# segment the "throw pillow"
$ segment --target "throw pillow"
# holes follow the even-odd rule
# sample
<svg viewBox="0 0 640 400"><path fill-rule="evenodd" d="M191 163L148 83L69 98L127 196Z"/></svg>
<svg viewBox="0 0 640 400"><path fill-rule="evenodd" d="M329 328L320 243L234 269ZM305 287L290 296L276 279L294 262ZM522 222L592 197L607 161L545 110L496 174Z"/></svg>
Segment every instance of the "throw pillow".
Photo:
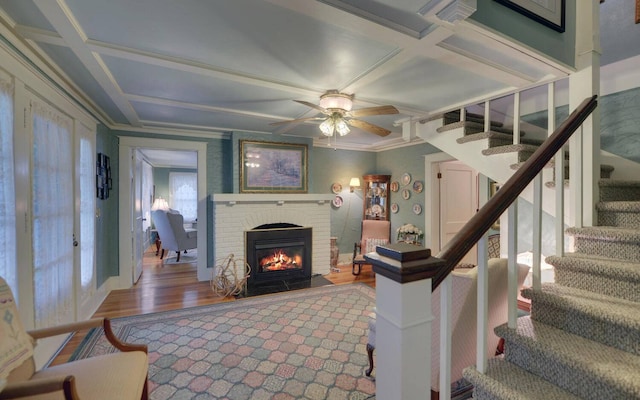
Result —
<svg viewBox="0 0 640 400"><path fill-rule="evenodd" d="M388 239L376 238L368 238L370 239L365 239L365 249L364 253L376 252L376 246L381 245L387 244L389 243Z"/></svg>
<svg viewBox="0 0 640 400"><path fill-rule="evenodd" d="M10 288L4 279L0 278L0 384L5 383L6 378L10 372L19 366L33 355L33 344L31 338L24 329L20 320L14 298Z"/></svg>

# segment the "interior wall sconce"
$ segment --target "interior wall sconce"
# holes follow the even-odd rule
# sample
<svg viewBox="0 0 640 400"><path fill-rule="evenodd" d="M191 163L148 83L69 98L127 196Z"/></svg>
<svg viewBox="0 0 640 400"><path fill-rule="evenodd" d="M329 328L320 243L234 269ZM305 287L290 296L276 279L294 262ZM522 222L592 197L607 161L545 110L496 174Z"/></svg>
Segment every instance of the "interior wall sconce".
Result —
<svg viewBox="0 0 640 400"><path fill-rule="evenodd" d="M360 182L359 178L355 177L352 177L350 181L350 192L352 193L354 192L356 188L360 188Z"/></svg>

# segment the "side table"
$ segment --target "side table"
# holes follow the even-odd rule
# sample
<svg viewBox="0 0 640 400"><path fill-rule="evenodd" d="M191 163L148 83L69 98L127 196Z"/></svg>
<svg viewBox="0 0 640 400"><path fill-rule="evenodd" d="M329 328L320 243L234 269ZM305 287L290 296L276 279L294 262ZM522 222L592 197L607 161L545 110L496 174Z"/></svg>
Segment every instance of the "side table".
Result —
<svg viewBox="0 0 640 400"><path fill-rule="evenodd" d="M155 234L155 241L156 251L155 255L158 256L161 249L161 242L162 244L158 231L155 229L150 229L152 241Z"/></svg>

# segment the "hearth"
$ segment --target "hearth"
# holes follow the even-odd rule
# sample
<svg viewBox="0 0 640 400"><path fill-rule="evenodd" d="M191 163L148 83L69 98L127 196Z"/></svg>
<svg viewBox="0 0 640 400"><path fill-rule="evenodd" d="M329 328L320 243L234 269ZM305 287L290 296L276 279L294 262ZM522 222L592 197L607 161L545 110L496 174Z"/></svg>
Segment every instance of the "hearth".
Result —
<svg viewBox="0 0 640 400"><path fill-rule="evenodd" d="M292 287L311 280L312 246L312 228L284 223L262 225L245 232L246 260L251 269L247 281L247 291L252 292L258 291L265 292L287 290ZM269 290L270 287L281 288L277 290Z"/></svg>

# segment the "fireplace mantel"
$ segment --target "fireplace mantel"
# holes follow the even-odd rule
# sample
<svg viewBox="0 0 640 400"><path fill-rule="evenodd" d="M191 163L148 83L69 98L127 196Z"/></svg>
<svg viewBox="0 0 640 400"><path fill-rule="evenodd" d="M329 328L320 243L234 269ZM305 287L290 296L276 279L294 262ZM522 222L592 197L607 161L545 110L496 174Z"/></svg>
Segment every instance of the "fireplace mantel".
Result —
<svg viewBox="0 0 640 400"><path fill-rule="evenodd" d="M290 223L304 227L313 227L312 273L324 275L330 272L330 257L331 203L335 196L331 194L291 194L231 193L229 194L215 194L211 195L214 211L214 255L216 262L233 253L237 258L245 258L245 232L263 224L274 223Z"/></svg>

